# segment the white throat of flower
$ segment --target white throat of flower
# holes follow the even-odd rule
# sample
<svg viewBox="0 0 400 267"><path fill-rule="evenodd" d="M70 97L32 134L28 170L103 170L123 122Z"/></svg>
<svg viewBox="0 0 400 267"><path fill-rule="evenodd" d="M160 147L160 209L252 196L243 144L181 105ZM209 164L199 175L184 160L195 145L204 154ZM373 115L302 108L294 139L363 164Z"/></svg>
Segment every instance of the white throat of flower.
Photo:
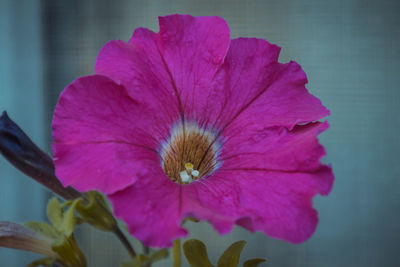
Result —
<svg viewBox="0 0 400 267"><path fill-rule="evenodd" d="M218 158L218 153L220 148L217 136L214 131L200 128L197 123L191 122L186 122L183 124L179 123L172 127L171 134L167 142L162 143L160 154L162 167L169 178L175 182L182 184L187 184L204 177L210 174L217 169L219 165Z"/></svg>

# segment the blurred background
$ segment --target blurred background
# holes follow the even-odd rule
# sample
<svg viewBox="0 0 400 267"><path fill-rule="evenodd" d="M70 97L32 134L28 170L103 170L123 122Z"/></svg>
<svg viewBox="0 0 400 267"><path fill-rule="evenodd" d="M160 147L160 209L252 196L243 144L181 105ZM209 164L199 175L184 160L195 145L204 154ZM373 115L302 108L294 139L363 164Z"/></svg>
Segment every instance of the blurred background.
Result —
<svg viewBox="0 0 400 267"><path fill-rule="evenodd" d="M218 237L209 225L188 223L193 235L206 243L211 259L215 262L224 249L232 242L243 239L249 241L241 258L265 257L269 260L262 266L400 266L400 162L400 67L400 1L344 0L324 1L316 0L244 1L240 0L138 1L109 1L55 0L43 1L0 0L0 110L7 110L9 114L32 138L41 147L49 152L52 113L59 94L64 87L77 77L93 73L96 55L103 44L112 39L128 40L136 27L146 27L158 32L157 16L175 13L188 13L194 15L217 15L225 18L230 26L232 37L261 37L282 47L280 62L294 60L300 63L308 75L310 91L319 98L332 111L329 120L332 128L321 135L320 139L327 149L326 163L332 163L337 180L329 197L315 197L314 203L319 212L320 223L313 237L302 245L295 245L272 239L260 233L253 234L236 227L231 235ZM44 220L45 207L50 194L39 185L19 173L0 157L0 221L12 221L21 223L28 220ZM112 235L80 227L78 239L88 258L89 266L116 266L120 259L129 257ZM0 248L1 266L23 266L39 255ZM165 260L156 266L171 266Z"/></svg>

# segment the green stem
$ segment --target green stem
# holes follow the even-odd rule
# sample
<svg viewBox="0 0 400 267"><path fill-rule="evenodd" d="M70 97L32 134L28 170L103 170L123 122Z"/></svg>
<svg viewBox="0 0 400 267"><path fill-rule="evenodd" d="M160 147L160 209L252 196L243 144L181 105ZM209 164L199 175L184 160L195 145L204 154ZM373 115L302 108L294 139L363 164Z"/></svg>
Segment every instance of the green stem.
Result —
<svg viewBox="0 0 400 267"><path fill-rule="evenodd" d="M172 250L173 256L173 267L181 267L181 254L180 243L180 239L177 239L173 241L173 246Z"/></svg>
<svg viewBox="0 0 400 267"><path fill-rule="evenodd" d="M141 243L143 248L143 254L147 256L150 256L150 249L147 245L146 247L143 243ZM151 261L147 263L143 266L146 267L151 267L152 265Z"/></svg>
<svg viewBox="0 0 400 267"><path fill-rule="evenodd" d="M117 227L114 232L114 233L118 238L124 246L132 258L135 258L136 256L136 254L133 248L128 240L119 227L117 225Z"/></svg>
<svg viewBox="0 0 400 267"><path fill-rule="evenodd" d="M101 207L102 207L105 213L112 217L115 222L115 227L113 231L114 235L115 234L122 244L124 246L131 257L134 258L136 257L136 253L133 247L118 225L114 217L110 211L106 206L104 206L102 202L97 199L96 200L97 204ZM87 200L87 196L85 194L84 196L86 200Z"/></svg>

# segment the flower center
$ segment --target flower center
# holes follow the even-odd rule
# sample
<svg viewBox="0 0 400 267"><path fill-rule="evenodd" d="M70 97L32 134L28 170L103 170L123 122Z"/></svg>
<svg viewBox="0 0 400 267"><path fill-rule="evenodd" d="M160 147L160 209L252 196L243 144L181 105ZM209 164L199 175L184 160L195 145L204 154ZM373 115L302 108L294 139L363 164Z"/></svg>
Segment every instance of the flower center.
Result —
<svg viewBox="0 0 400 267"><path fill-rule="evenodd" d="M172 128L171 135L168 141L162 144L161 153L161 164L167 176L172 180L181 184L186 184L210 174L217 168L219 164L217 160L219 145L216 139L216 134L209 130L202 129L195 123L191 123L185 122L185 124L179 123Z"/></svg>

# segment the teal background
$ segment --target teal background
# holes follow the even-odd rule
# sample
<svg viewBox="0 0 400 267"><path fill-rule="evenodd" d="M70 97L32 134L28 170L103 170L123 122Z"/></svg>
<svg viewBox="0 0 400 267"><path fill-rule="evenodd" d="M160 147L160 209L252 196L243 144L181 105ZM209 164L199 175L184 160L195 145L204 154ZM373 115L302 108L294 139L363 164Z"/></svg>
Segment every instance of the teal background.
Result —
<svg viewBox="0 0 400 267"><path fill-rule="evenodd" d="M267 266L400 266L399 244L400 240L400 137L400 77L399 72L400 48L400 2L395 0L367 1L355 0L313 1L245 1L241 0L223 1L101 1L55 0L43 1L0 0L0 110L4 109L44 150L49 151L52 110L62 89L76 77L92 73L97 53L104 43L112 39L128 40L136 27L146 27L158 31L157 16L173 13L188 13L194 15L216 15L224 17L230 26L232 38L243 36L264 38L282 47L280 62L294 60L300 63L308 75L310 89L333 113L328 119L332 127L319 138L329 153L324 162L332 164L337 179L329 197L315 197L314 202L320 216L320 223L313 237L302 245L294 245L236 228L231 235L220 237L215 234L209 225L188 223L193 235L207 244L211 259L215 262L219 254L232 242L243 239L249 241L241 259L252 257L267 257ZM0 219L18 222L43 219L46 202L50 194L41 187L14 170L4 159L0 157ZM113 236L84 227L79 230L79 241L88 256L89 266L117 266L116 262L127 256ZM1 266L24 266L37 255L0 248ZM169 266L166 261L156 266Z"/></svg>

